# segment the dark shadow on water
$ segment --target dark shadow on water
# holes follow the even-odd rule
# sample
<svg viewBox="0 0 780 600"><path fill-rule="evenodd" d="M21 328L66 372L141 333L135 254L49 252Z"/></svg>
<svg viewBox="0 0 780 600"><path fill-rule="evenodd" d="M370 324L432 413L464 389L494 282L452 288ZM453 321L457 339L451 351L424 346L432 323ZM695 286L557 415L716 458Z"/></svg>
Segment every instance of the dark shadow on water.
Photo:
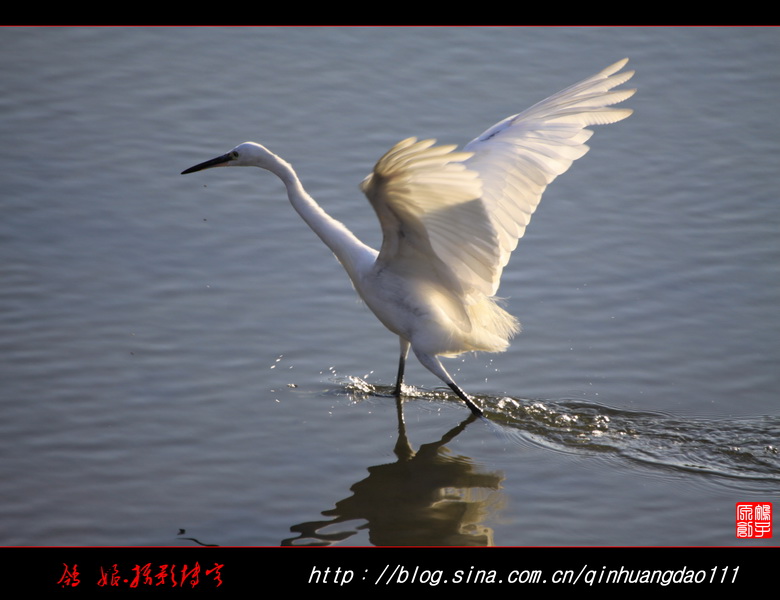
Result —
<svg viewBox="0 0 780 600"><path fill-rule="evenodd" d="M351 486L352 495L336 503L335 508L322 512L326 519L307 522L292 526L291 530L299 535L281 541L283 545L329 545L346 540L361 530L367 530L371 543L378 546L487 546L493 544L493 531L481 523L500 506L502 496L499 490L503 474L481 471L469 457L451 455L446 445L478 418L470 413L467 418L436 441L421 445L416 452L408 441L403 416L402 402L397 399L398 437L394 449L397 460L392 463L368 467L369 476ZM343 523L360 522L356 527L344 530Z"/></svg>

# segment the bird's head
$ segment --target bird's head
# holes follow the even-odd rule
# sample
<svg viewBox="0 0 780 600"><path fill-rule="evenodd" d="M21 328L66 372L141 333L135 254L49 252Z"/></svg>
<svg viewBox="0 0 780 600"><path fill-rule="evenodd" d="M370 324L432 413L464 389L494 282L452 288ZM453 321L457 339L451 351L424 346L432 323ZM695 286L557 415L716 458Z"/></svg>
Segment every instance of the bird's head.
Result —
<svg viewBox="0 0 780 600"><path fill-rule="evenodd" d="M270 170L279 161L278 157L263 146L254 142L246 142L237 146L227 153L191 167L183 171L182 174L186 174L214 167L233 166L254 166Z"/></svg>

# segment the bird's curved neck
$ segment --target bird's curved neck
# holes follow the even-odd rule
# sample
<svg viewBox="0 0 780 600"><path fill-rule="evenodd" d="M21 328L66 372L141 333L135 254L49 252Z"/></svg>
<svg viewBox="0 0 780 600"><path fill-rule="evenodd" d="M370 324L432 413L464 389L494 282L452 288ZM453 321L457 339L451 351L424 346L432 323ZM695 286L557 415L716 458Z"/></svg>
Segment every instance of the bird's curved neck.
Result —
<svg viewBox="0 0 780 600"><path fill-rule="evenodd" d="M279 157L275 157L275 162L269 169L281 179L286 188L289 200L293 207L309 226L331 250L348 272L351 278L355 279L361 267L367 268L375 260L377 252L358 239L344 224L330 216L306 191L291 165Z"/></svg>

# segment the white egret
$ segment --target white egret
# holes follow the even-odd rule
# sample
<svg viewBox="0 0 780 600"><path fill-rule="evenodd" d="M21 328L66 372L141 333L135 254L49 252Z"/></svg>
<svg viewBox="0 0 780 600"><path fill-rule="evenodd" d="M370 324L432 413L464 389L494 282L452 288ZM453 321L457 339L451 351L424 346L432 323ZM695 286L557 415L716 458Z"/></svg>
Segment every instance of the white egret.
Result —
<svg viewBox="0 0 780 600"><path fill-rule="evenodd" d="M400 359L394 393L401 395L405 363L410 347L423 365L447 384L477 416L483 412L444 369L439 356L454 356L471 351L502 352L508 347L510 338L519 331L519 321L498 305L496 295L502 271L538 204L545 187L588 151L587 141L593 133L586 126L614 123L630 116L632 109L612 107L632 96L634 89L612 90L632 77L634 71L621 71L627 62L627 58L491 127L458 152L455 145L435 145L435 140L404 139L384 155L361 185L380 221L383 239L379 252L363 243L341 223L327 214L306 192L291 165L256 142L245 142L223 155L187 169L182 174L220 166L256 166L272 172L284 182L291 205L341 262L362 300L391 332L400 337Z"/></svg>

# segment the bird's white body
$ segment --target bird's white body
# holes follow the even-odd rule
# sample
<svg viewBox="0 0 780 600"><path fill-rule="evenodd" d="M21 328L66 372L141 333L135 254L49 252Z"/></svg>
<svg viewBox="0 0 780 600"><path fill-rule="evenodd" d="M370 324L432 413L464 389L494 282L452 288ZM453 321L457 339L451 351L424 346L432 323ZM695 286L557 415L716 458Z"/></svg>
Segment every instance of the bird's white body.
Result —
<svg viewBox="0 0 780 600"><path fill-rule="evenodd" d="M502 272L548 184L589 150L585 143L592 134L585 126L618 122L631 114L632 110L611 107L633 95L634 90L611 90L631 78L633 71L620 72L626 59L512 117L505 119L456 152L454 146L436 146L434 140L404 139L383 156L361 186L376 212L382 229L383 241L379 252L363 243L342 224L328 215L306 192L291 165L256 142L245 142L226 154L188 169L185 173L218 166L257 166L275 173L285 184L290 202L303 219L340 260L363 301L389 330L400 337L401 355L396 390L400 393L406 355L411 347L420 362L450 386L475 413L482 414L445 370L438 358L473 351L502 352L508 347L510 338L519 331L519 322L499 305L495 297Z"/></svg>

